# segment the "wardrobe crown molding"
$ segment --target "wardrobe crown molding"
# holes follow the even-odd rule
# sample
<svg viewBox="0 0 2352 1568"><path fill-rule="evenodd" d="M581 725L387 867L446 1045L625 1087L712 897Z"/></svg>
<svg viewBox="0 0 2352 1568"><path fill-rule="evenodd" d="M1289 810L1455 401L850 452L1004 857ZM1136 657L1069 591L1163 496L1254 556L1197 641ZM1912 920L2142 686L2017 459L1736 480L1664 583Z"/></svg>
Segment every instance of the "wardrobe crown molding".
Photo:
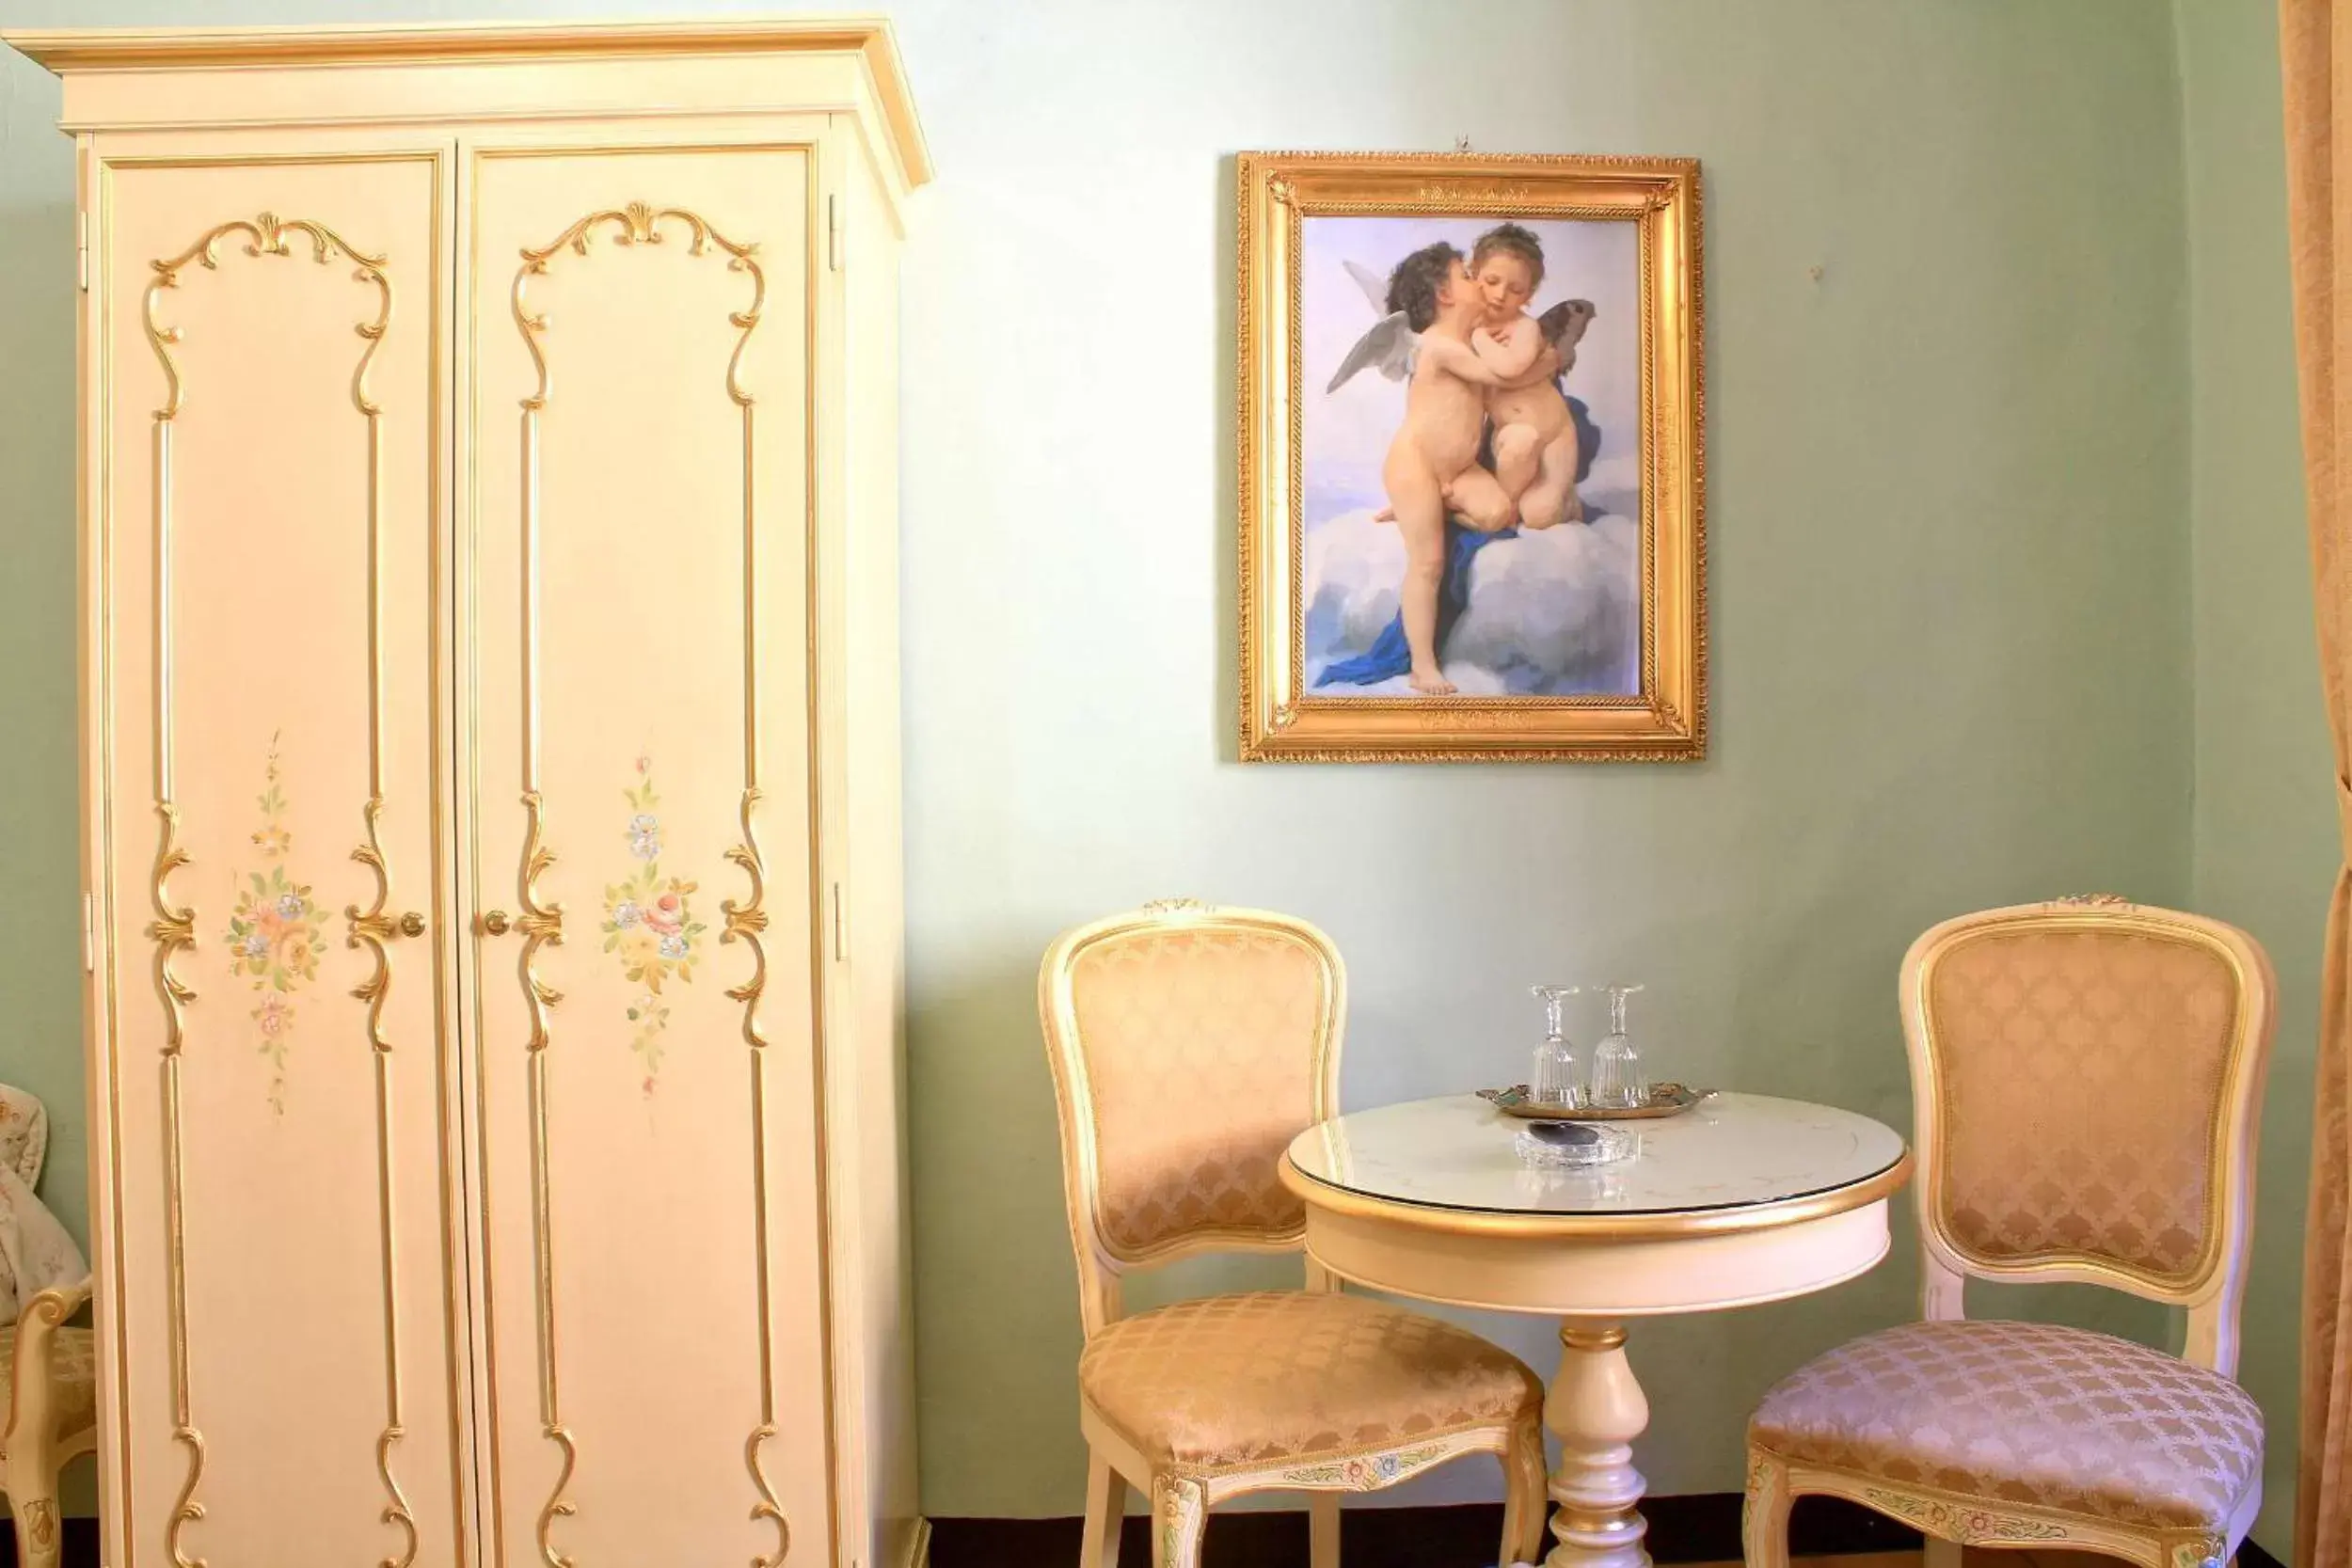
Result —
<svg viewBox="0 0 2352 1568"><path fill-rule="evenodd" d="M930 182L934 172L891 24L882 16L820 14L772 18L646 22L432 24L371 24L301 27L263 26L0 30L0 40L54 73L239 69L255 66L338 66L465 62L528 62L580 57L776 55L853 55L864 60L900 176L909 190Z"/></svg>

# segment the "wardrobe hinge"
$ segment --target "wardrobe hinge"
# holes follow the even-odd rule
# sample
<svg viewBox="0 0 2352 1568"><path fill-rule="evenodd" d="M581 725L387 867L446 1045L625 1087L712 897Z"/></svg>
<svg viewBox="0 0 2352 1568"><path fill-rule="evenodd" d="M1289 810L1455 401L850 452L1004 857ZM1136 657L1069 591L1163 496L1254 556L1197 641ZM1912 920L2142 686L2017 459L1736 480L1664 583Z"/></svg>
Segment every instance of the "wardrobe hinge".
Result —
<svg viewBox="0 0 2352 1568"><path fill-rule="evenodd" d="M95 942L94 900L91 895L86 893L83 897L83 960L86 973L94 973L95 963Z"/></svg>
<svg viewBox="0 0 2352 1568"><path fill-rule="evenodd" d="M88 226L87 211L77 212L77 260L78 286L81 292L87 292L89 284L88 251Z"/></svg>
<svg viewBox="0 0 2352 1568"><path fill-rule="evenodd" d="M846 938L844 906L840 883L836 881L831 885L832 909L831 916L834 955L835 961L843 961L846 958Z"/></svg>
<svg viewBox="0 0 2352 1568"><path fill-rule="evenodd" d="M843 239L839 216L837 197L827 196L827 210L829 270L838 271L842 268Z"/></svg>

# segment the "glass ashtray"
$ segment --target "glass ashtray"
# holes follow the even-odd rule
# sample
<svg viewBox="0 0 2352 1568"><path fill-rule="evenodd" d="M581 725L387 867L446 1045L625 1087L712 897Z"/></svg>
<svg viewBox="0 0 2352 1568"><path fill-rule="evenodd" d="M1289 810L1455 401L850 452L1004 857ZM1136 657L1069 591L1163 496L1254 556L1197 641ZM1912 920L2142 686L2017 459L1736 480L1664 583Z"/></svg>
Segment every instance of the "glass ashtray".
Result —
<svg viewBox="0 0 2352 1568"><path fill-rule="evenodd" d="M1515 1151L1525 1164L1540 1168L1576 1168L1614 1163L1631 1157L1638 1149L1638 1141L1633 1132L1613 1126L1573 1121L1532 1121L1513 1138Z"/></svg>

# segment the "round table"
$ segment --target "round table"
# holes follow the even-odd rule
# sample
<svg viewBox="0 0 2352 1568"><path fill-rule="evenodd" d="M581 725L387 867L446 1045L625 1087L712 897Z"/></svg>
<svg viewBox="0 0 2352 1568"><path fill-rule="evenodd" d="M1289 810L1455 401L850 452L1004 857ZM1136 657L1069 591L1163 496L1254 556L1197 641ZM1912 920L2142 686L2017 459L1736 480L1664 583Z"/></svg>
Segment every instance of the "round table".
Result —
<svg viewBox="0 0 2352 1568"><path fill-rule="evenodd" d="M1842 1110L1783 1099L1724 1093L1678 1117L1621 1124L1640 1139L1634 1158L1589 1169L1531 1169L1513 1148L1520 1123L1476 1096L1443 1097L1343 1116L1311 1127L1290 1145L1280 1179L1305 1201L1307 1251L1333 1275L1372 1289L1458 1306L1559 1317L1563 1357L1545 1402L1545 1424L1561 1441L1549 1568L1646 1568L1642 1475L1632 1466L1630 1444L1647 1426L1647 1403L1624 1354L1626 1319L1740 1307L1819 1291L1867 1273L1888 1250L1887 1198L1906 1181L1913 1161L1900 1136L1880 1122Z"/></svg>

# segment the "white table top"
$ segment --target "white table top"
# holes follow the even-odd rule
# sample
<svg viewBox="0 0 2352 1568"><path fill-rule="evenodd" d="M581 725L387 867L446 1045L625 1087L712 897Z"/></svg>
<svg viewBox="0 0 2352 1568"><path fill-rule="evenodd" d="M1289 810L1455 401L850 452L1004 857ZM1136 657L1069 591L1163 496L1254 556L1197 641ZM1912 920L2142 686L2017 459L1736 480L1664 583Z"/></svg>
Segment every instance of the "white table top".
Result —
<svg viewBox="0 0 2352 1568"><path fill-rule="evenodd" d="M1617 1124L1638 1134L1641 1148L1633 1158L1586 1169L1530 1169L1514 1150L1513 1138L1524 1124L1472 1094L1421 1101L1345 1115L1305 1131L1290 1146L1287 1158L1303 1176L1343 1191L1391 1202L1492 1213L1595 1215L1679 1213L1768 1204L1829 1192L1880 1176L1904 1159L1904 1140L1889 1127L1858 1114L1797 1100L1722 1093L1679 1117Z"/></svg>

